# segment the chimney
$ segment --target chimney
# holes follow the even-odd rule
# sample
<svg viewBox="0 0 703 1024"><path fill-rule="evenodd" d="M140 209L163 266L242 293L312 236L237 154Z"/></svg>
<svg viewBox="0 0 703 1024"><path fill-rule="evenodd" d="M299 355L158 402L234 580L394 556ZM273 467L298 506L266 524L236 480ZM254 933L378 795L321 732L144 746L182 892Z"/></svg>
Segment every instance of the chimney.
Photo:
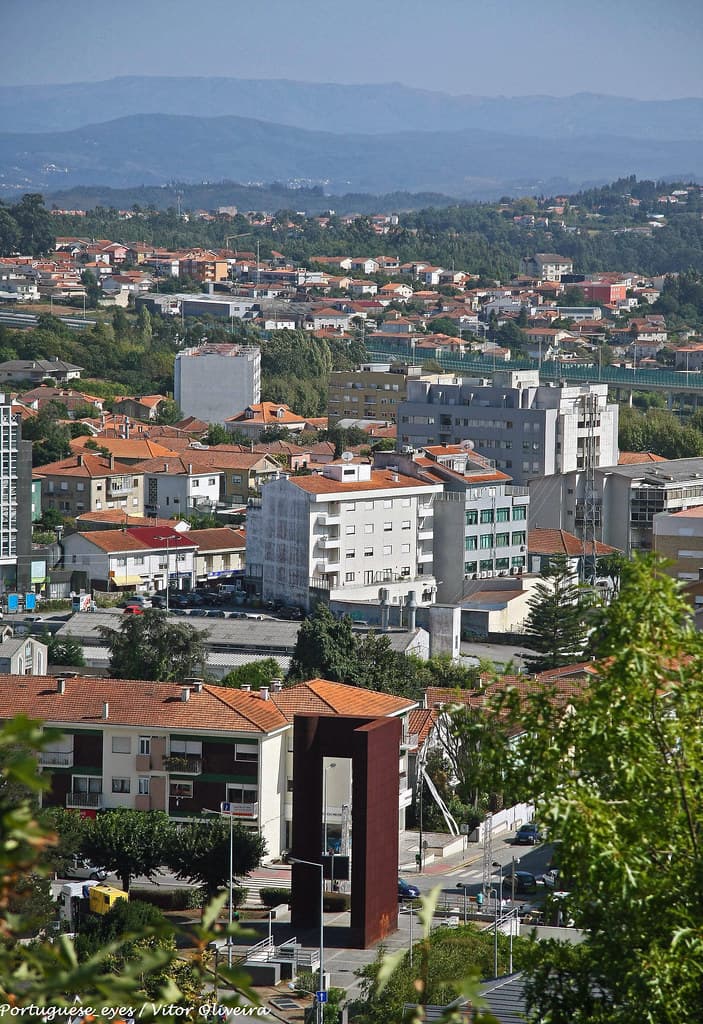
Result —
<svg viewBox="0 0 703 1024"><path fill-rule="evenodd" d="M192 473L192 463L188 463L188 474L191 475Z"/></svg>
<svg viewBox="0 0 703 1024"><path fill-rule="evenodd" d="M249 684L241 684L240 689L242 691L246 692L250 692L251 690L251 685Z"/></svg>
<svg viewBox="0 0 703 1024"><path fill-rule="evenodd" d="M66 684L66 678L62 677L57 677L56 682L56 692L59 694L65 694Z"/></svg>
<svg viewBox="0 0 703 1024"><path fill-rule="evenodd" d="M115 458L113 453L109 453L109 466L110 470L114 470L115 462Z"/></svg>
<svg viewBox="0 0 703 1024"><path fill-rule="evenodd" d="M259 695L261 699L265 701L269 701L270 697L270 692L268 686L261 686L259 689Z"/></svg>
<svg viewBox="0 0 703 1024"><path fill-rule="evenodd" d="M703 567L699 567L698 572L698 577L699 581L703 581Z"/></svg>
<svg viewBox="0 0 703 1024"><path fill-rule="evenodd" d="M107 720L109 717L109 704L107 701L103 703L103 707L102 716L103 720Z"/></svg>
<svg viewBox="0 0 703 1024"><path fill-rule="evenodd" d="M283 683L281 678L275 678L271 680L270 687L272 693L281 693Z"/></svg>
<svg viewBox="0 0 703 1024"><path fill-rule="evenodd" d="M197 694L202 693L203 689L204 680L199 677L189 677L184 681L192 688L193 692Z"/></svg>
<svg viewBox="0 0 703 1024"><path fill-rule="evenodd" d="M182 702L188 702L190 698L190 687L184 685L181 689L181 693L180 698Z"/></svg>
<svg viewBox="0 0 703 1024"><path fill-rule="evenodd" d="M163 471L164 473L168 473L169 467L169 466L168 462L164 462Z"/></svg>
<svg viewBox="0 0 703 1024"><path fill-rule="evenodd" d="M84 457L82 453L77 454L77 466L83 466L84 464Z"/></svg>

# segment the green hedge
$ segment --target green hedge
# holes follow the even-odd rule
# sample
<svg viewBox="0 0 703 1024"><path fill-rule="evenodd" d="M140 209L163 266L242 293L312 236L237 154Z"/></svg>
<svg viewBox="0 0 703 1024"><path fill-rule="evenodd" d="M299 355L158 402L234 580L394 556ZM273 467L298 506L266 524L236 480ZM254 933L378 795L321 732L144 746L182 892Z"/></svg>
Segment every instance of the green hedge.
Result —
<svg viewBox="0 0 703 1024"><path fill-rule="evenodd" d="M268 908L273 908L282 904L289 904L291 899L291 888L271 887L269 888L262 888L260 891L260 899L263 905Z"/></svg>
<svg viewBox="0 0 703 1024"><path fill-rule="evenodd" d="M324 894L323 901L323 910L327 912L340 912L349 910L350 906L350 895L345 893L330 892Z"/></svg>

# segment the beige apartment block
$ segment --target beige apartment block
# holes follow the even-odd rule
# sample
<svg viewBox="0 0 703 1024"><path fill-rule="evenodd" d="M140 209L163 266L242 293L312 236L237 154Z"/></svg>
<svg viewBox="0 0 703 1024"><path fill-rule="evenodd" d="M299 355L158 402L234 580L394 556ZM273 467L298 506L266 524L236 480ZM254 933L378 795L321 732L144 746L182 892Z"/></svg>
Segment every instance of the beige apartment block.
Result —
<svg viewBox="0 0 703 1024"><path fill-rule="evenodd" d="M685 581L698 580L703 566L703 505L699 505L677 512L663 512L655 515L653 519L653 545L655 552L670 562L663 567L665 572L677 579Z"/></svg>

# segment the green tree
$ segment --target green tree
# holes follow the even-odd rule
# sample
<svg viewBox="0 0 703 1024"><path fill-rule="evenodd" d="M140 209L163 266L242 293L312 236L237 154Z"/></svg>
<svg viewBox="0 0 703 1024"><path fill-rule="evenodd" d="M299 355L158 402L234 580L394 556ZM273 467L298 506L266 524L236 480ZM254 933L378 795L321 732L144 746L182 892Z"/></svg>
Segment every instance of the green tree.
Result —
<svg viewBox="0 0 703 1024"><path fill-rule="evenodd" d="M23 254L32 255L39 255L52 251L55 246L55 237L50 215L44 206L43 197L38 194L25 194L19 203L12 207L10 211L19 231L19 249Z"/></svg>
<svg viewBox="0 0 703 1024"><path fill-rule="evenodd" d="M273 679L277 678L282 679L285 673L276 658L268 657L240 665L233 669L218 681L218 685L239 688L243 684L248 684L257 691L261 686L268 686Z"/></svg>
<svg viewBox="0 0 703 1024"><path fill-rule="evenodd" d="M110 670L112 677L167 681L197 675L205 660L204 641L208 634L184 623L172 623L164 611L157 609L147 609L142 616L125 616L118 629L99 627L100 634L110 651Z"/></svg>
<svg viewBox="0 0 703 1024"><path fill-rule="evenodd" d="M67 415L65 407L53 402L48 402L36 416L24 421L22 429L23 439L32 441L32 461L34 466L41 466L67 457L70 453L69 443L71 436L69 427L58 421Z"/></svg>
<svg viewBox="0 0 703 1024"><path fill-rule="evenodd" d="M583 653L587 635L587 614L590 602L587 598L587 592L576 583L566 555L554 556L540 574L541 578L528 602L529 613L525 625L524 641L526 646L539 654L525 658L531 671L538 672L561 667L577 660Z"/></svg>
<svg viewBox="0 0 703 1024"><path fill-rule="evenodd" d="M320 601L313 613L304 620L298 634L288 673L288 680L297 681L318 677L336 681L345 681L353 674L356 651L356 642L352 627L352 621L347 615L339 619L334 617L327 606Z"/></svg>
<svg viewBox="0 0 703 1024"><path fill-rule="evenodd" d="M571 881L569 911L585 940L577 947L551 943L535 947L527 993L535 1016L561 1024L666 1024L703 1019L703 857L701 845L703 754L703 641L693 625L691 609L679 594L677 584L651 559L638 559L624 567L621 591L604 616L600 648L605 659L580 696L570 698L571 714L562 705L536 698L528 711L524 706L519 716L526 730L515 767L539 796L538 814L560 846L560 868Z"/></svg>
<svg viewBox="0 0 703 1024"><path fill-rule="evenodd" d="M124 808L105 811L88 821L82 844L82 852L95 863L115 872L122 883L124 889L128 892L132 878L138 874L151 878L166 861L173 842L174 828L167 813L160 811L145 812Z"/></svg>
<svg viewBox="0 0 703 1024"><path fill-rule="evenodd" d="M203 443L212 446L224 444L233 444L232 436L222 424L215 423L209 425L207 433L203 439Z"/></svg>
<svg viewBox="0 0 703 1024"><path fill-rule="evenodd" d="M16 221L4 207L0 206L0 256L5 257L9 256L19 251L20 231Z"/></svg>
<svg viewBox="0 0 703 1024"><path fill-rule="evenodd" d="M47 644L48 652L48 664L82 667L86 665L82 643L70 633L59 636L45 631L40 636L41 641Z"/></svg>
<svg viewBox="0 0 703 1024"><path fill-rule="evenodd" d="M183 417L181 410L177 403L172 399L167 398L159 405L156 423L170 425L179 422Z"/></svg>
<svg viewBox="0 0 703 1024"><path fill-rule="evenodd" d="M206 889L209 899L221 888L229 885L230 859L230 823L221 816L190 821L178 829L168 853L168 863L177 876L200 884ZM245 876L257 867L266 853L266 842L260 833L249 830L240 821L232 821L232 832L233 873L237 876Z"/></svg>

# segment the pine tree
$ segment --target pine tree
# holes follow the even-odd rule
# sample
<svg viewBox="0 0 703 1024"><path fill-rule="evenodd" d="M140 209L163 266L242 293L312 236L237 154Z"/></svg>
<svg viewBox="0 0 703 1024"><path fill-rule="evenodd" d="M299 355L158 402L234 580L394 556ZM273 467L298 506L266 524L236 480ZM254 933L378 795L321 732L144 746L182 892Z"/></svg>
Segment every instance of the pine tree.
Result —
<svg viewBox="0 0 703 1024"><path fill-rule="evenodd" d="M582 656L588 632L587 614L590 604L585 589L575 582L567 557L562 554L551 559L548 565L541 571L541 578L528 602L529 612L525 629L525 645L536 652L536 656L526 658L529 671L538 672L561 667L576 661Z"/></svg>

